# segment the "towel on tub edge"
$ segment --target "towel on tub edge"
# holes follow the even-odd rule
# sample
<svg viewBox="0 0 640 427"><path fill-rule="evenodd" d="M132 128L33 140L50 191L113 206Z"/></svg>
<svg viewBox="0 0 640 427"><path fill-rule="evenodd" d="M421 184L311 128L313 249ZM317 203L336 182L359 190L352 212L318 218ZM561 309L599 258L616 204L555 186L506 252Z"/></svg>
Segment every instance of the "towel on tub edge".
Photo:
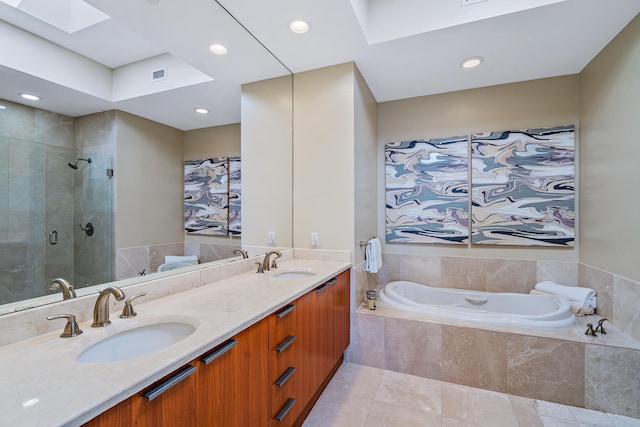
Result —
<svg viewBox="0 0 640 427"><path fill-rule="evenodd" d="M595 314L595 296L594 299L594 307L585 307L576 302L570 300L571 306L571 311L578 316L582 316L591 315ZM534 289L529 292L530 294L535 295L555 295L550 293L539 291Z"/></svg>
<svg viewBox="0 0 640 427"><path fill-rule="evenodd" d="M169 256L165 256L165 263L187 263L198 264L199 260L197 255L185 256L177 256L167 255Z"/></svg>
<svg viewBox="0 0 640 427"><path fill-rule="evenodd" d="M549 281L544 281L536 284L534 288L539 291L540 291L556 295L561 295L567 297L573 302L575 302L585 307L595 307L596 303L596 294L595 290L589 288L574 286L568 286Z"/></svg>

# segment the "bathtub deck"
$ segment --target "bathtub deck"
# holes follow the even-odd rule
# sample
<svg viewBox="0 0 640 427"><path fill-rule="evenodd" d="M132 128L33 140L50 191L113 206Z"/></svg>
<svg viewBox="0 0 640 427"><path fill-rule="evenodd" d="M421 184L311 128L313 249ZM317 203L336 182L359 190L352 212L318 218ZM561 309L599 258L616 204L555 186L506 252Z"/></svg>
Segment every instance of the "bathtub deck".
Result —
<svg viewBox="0 0 640 427"><path fill-rule="evenodd" d="M632 418L490 391L349 363L344 363L329 384L305 421L302 427L387 427L391 426L408 427L522 426L558 427L567 426L640 427L640 419Z"/></svg>

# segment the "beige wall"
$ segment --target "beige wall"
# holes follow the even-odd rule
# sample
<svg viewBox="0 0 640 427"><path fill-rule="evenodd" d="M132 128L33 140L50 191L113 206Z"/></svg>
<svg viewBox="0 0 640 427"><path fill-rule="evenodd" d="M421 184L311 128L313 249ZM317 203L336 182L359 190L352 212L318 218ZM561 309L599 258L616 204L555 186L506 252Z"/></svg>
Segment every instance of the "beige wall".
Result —
<svg viewBox="0 0 640 427"><path fill-rule="evenodd" d="M292 79L288 76L242 85L241 112L242 191L242 246L268 246L267 237L269 231L274 231L276 236L275 247L292 247L292 232Z"/></svg>
<svg viewBox="0 0 640 427"><path fill-rule="evenodd" d="M115 225L116 239L116 249L137 246L179 242L183 241L183 175L183 131L126 113L118 111L116 115L117 136L115 170L116 188Z"/></svg>
<svg viewBox="0 0 640 427"><path fill-rule="evenodd" d="M354 100L355 68L353 62L301 73L294 76L294 184L293 196L294 218L294 246L298 248L311 248L311 232L319 233L319 249L353 250L354 236Z"/></svg>
<svg viewBox="0 0 640 427"><path fill-rule="evenodd" d="M638 281L640 277L638 242L640 235L640 223L637 216L640 211L640 169L637 164L640 157L640 121L638 117L640 110L640 17L636 17L581 73L581 128L580 132L581 148L580 164L581 176L580 221L580 262Z"/></svg>
<svg viewBox="0 0 640 427"><path fill-rule="evenodd" d="M577 126L576 146L579 146L579 76L565 76L475 89L387 102L378 104L378 168L378 234L383 238L385 234L384 189L385 182L384 145L392 141L425 139L469 134L475 132L542 127L571 124ZM473 247L462 245L426 245L384 244L383 251L387 253L416 253L433 255L521 259L578 261L578 248L569 248Z"/></svg>
<svg viewBox="0 0 640 427"><path fill-rule="evenodd" d="M184 132L184 160L193 160L210 158L214 157L237 156L241 156L241 127L239 123L187 131Z"/></svg>
<svg viewBox="0 0 640 427"><path fill-rule="evenodd" d="M377 183L376 160L377 156L376 145L377 141L376 134L376 126L377 104L366 83L356 68L355 77L355 160L354 180L355 190L355 223L354 264L357 265L364 260L364 249L359 246L360 241L364 242L377 235Z"/></svg>

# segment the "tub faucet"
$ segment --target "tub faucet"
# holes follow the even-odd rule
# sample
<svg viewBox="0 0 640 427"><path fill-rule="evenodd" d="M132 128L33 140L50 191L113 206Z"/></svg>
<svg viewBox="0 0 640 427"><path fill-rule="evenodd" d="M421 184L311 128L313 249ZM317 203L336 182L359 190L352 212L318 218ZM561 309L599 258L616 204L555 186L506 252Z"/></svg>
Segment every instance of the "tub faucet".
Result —
<svg viewBox="0 0 640 427"><path fill-rule="evenodd" d="M233 250L232 254L237 254L237 253L241 254L243 259L247 259L248 257L248 253L243 249L240 248Z"/></svg>
<svg viewBox="0 0 640 427"><path fill-rule="evenodd" d="M62 278L56 278L48 286L49 290L55 290L60 288L63 296L63 300L67 300L69 299L76 298L77 296L74 288L69 282Z"/></svg>
<svg viewBox="0 0 640 427"><path fill-rule="evenodd" d="M109 286L101 291L96 301L94 308L94 314L92 327L103 327L108 325L112 322L109 319L109 295L113 294L116 300L120 301L124 299L125 295L121 289L115 286Z"/></svg>
<svg viewBox="0 0 640 427"><path fill-rule="evenodd" d="M281 252L280 252L276 250L270 252L266 254L264 259L263 262L263 271L270 271L272 267L277 269L277 265L275 259L273 261L271 265L270 262L270 258L272 255L276 255L276 259L281 257L282 256Z"/></svg>
<svg viewBox="0 0 640 427"><path fill-rule="evenodd" d="M607 334L607 333L603 325L604 321L608 320L605 318L603 318L599 320L596 329L595 327L595 332L598 332L602 334Z"/></svg>

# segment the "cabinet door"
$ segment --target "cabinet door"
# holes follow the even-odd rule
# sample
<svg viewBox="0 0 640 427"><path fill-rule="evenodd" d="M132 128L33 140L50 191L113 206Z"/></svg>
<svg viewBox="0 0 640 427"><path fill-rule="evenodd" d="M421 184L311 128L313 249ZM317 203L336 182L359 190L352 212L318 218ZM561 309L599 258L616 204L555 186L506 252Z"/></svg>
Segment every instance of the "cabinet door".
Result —
<svg viewBox="0 0 640 427"><path fill-rule="evenodd" d="M132 406L131 404L132 398L129 398L99 415L83 425L85 427L117 427L128 426L132 424Z"/></svg>
<svg viewBox="0 0 640 427"><path fill-rule="evenodd" d="M334 326L335 344L333 358L333 363L344 353L350 342L350 270L342 272L338 277L338 282L333 286L335 310L334 312L335 320Z"/></svg>
<svg viewBox="0 0 640 427"><path fill-rule="evenodd" d="M195 364L191 363L161 380L143 391L132 397L132 413L133 421L131 425L138 427L191 427L196 425L195 412L195 373L196 369Z"/></svg>
<svg viewBox="0 0 640 427"><path fill-rule="evenodd" d="M266 426L268 418L269 391L268 376L268 321L265 319L242 332L198 359L197 389L197 425L202 427L215 426L227 427L240 426Z"/></svg>

